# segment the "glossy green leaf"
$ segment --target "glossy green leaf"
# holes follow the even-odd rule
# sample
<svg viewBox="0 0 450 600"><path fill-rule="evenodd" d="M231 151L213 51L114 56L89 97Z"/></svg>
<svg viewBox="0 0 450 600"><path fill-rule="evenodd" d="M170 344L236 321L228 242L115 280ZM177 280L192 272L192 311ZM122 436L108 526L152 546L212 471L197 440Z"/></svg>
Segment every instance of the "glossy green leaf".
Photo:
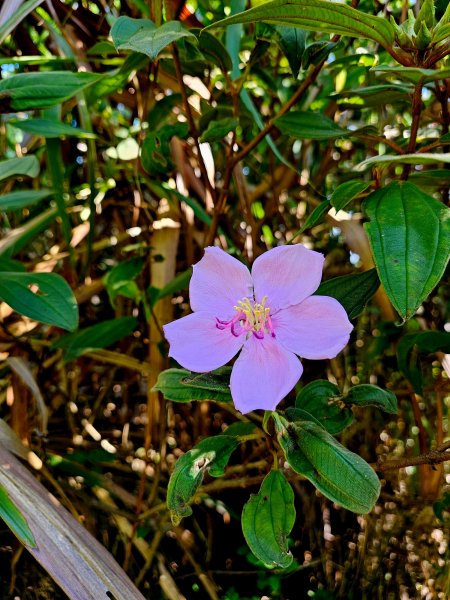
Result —
<svg viewBox="0 0 450 600"><path fill-rule="evenodd" d="M288 548L287 539L295 523L295 517L294 494L292 488L280 470L272 470L264 479L258 494L252 495L244 507L242 515L242 529L247 543L253 554L269 568L286 568L292 563L293 557Z"/></svg>
<svg viewBox="0 0 450 600"><path fill-rule="evenodd" d="M231 371L231 367L223 367L215 371L203 374L193 373L184 369L171 368L164 371L159 374L158 379L152 391L160 391L167 400L178 402L189 402L197 400L212 400L218 402L230 402L232 401L229 383Z"/></svg>
<svg viewBox="0 0 450 600"><path fill-rule="evenodd" d="M363 310L367 303L375 293L380 285L380 281L376 269L371 269L364 272L352 275L347 275L331 279L321 284L315 293L316 295L331 296L338 300L343 306L347 312L350 320L357 317Z"/></svg>
<svg viewBox="0 0 450 600"><path fill-rule="evenodd" d="M357 38L364 38L374 40L385 48L390 48L394 41L394 29L387 19L370 15L341 3L333 2L326 0L274 0L215 23L208 27L226 26L239 23L252 23L263 21L275 25L291 26L319 32L345 35Z"/></svg>
<svg viewBox="0 0 450 600"><path fill-rule="evenodd" d="M325 140L333 139L350 136L353 132L343 129L328 117L321 113L309 111L291 111L275 120L275 124L282 133L298 139Z"/></svg>
<svg viewBox="0 0 450 600"><path fill-rule="evenodd" d="M363 207L371 222L365 225L368 234L374 258L380 278L392 303L404 321L409 319L441 279L450 256L450 209L409 182L394 182L370 195L365 201Z"/></svg>
<svg viewBox="0 0 450 600"><path fill-rule="evenodd" d="M34 190L30 189L30 190L11 192L0 196L0 211L15 211L38 204L40 201L52 195L53 191L48 189Z"/></svg>
<svg viewBox="0 0 450 600"><path fill-rule="evenodd" d="M301 421L293 423L289 423L273 412L279 442L292 469L308 478L327 498L358 514L366 514L371 511L380 494L380 483L374 470L359 456L348 450L340 444L323 428L310 421Z"/></svg>
<svg viewBox="0 0 450 600"><path fill-rule="evenodd" d="M236 437L225 435L218 435L203 440L192 449L180 457L175 464L175 468L170 478L167 493L167 504L173 523L178 524L182 518L192 514L190 503L203 480L205 474L208 470L211 476L216 477L223 475L226 466L232 453L240 444Z"/></svg>
<svg viewBox="0 0 450 600"><path fill-rule="evenodd" d="M21 543L29 547L36 547L36 542L32 532L31 531L26 520L11 500L6 490L0 484L0 516L17 537Z"/></svg>
<svg viewBox="0 0 450 600"><path fill-rule="evenodd" d="M411 94L413 91L413 86L404 84L393 84L376 85L363 88L347 90L333 94L332 97L336 99L340 107L362 109L360 108L378 107L386 104L386 94L389 94L389 103L394 105L394 102L409 102Z"/></svg>
<svg viewBox="0 0 450 600"><path fill-rule="evenodd" d="M408 334L402 337L397 348L397 355L399 368L412 384L415 391L419 394L423 395L423 390L422 373L420 365L420 353L426 354L439 351L450 354L450 333L441 331L423 331L421 332Z"/></svg>
<svg viewBox="0 0 450 600"><path fill-rule="evenodd" d="M361 384L351 388L343 399L343 401L347 404L358 406L374 406L390 414L397 414L398 410L397 399L395 395L390 390L384 389L374 385L368 384Z"/></svg>
<svg viewBox="0 0 450 600"><path fill-rule="evenodd" d="M142 53L148 56L151 60L155 60L161 51L172 43L182 38L189 38L193 41L197 41L195 35L186 29L180 21L169 21L158 27L151 21L146 19L133 19L123 16L116 20L111 30L111 35L114 44L117 50L122 50L127 49Z"/></svg>
<svg viewBox="0 0 450 600"><path fill-rule="evenodd" d="M37 119L10 120L10 124L19 129L37 136L41 136L46 138L75 137L83 139L94 139L97 137L94 133L83 130L58 121L54 121L50 119Z"/></svg>
<svg viewBox="0 0 450 600"><path fill-rule="evenodd" d="M107 274L104 279L106 289L112 306L115 306L115 301L118 296L122 296L133 299L138 300L142 293L137 286L134 280L140 275L144 266L144 257L137 257L122 262L112 268Z"/></svg>
<svg viewBox="0 0 450 600"><path fill-rule="evenodd" d="M71 98L84 89L100 79L102 75L86 72L52 71L50 72L32 72L16 74L0 81L0 105L4 112L13 112L21 110L33 110L57 105Z"/></svg>
<svg viewBox="0 0 450 600"><path fill-rule="evenodd" d="M330 434L335 435L339 433L352 423L353 419L353 413L342 402L342 395L336 385L326 380L317 380L308 384L301 389L297 395L295 405L296 408L306 411L312 415ZM297 420L295 415L287 415L290 420Z"/></svg>
<svg viewBox="0 0 450 600"><path fill-rule="evenodd" d="M202 134L198 141L203 142L201 143L208 142L219 141L223 139L228 133L235 130L239 124L239 120L233 116L229 118L221 119L216 121L214 120L210 121L206 130Z"/></svg>
<svg viewBox="0 0 450 600"><path fill-rule="evenodd" d="M354 171L361 172L375 165L389 165L394 163L407 164L427 164L450 163L450 153L418 153L414 154L392 155L382 155L369 158L361 162L354 167Z"/></svg>
<svg viewBox="0 0 450 600"><path fill-rule="evenodd" d="M24 157L19 157L6 160L0 162L0 180L13 176L25 175L31 177L36 177L39 173L39 162L35 155L31 155Z"/></svg>
<svg viewBox="0 0 450 600"><path fill-rule="evenodd" d="M65 280L57 274L51 273L23 273L1 272L0 277L0 299L5 302L15 311L37 321L72 331L78 326L78 307L73 292Z"/></svg>
<svg viewBox="0 0 450 600"><path fill-rule="evenodd" d="M335 189L330 198L331 205L338 211L343 209L371 185L371 182L362 181L358 179L347 181L341 184Z"/></svg>
<svg viewBox="0 0 450 600"><path fill-rule="evenodd" d="M85 328L63 337L56 341L53 345L54 348L63 348L65 351L65 359L67 362L73 360L87 352L105 348L117 342L123 338L131 334L136 327L137 323L137 318L127 316L101 322L90 327Z"/></svg>

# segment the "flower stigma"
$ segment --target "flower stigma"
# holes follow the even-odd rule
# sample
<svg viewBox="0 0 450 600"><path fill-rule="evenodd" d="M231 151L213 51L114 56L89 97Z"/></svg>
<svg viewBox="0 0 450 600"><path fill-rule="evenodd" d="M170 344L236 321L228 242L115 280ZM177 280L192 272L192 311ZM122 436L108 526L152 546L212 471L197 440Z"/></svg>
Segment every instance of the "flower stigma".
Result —
<svg viewBox="0 0 450 600"><path fill-rule="evenodd" d="M271 337L276 337L270 315L270 308L266 306L267 296L264 296L261 303L253 302L247 296L238 301L233 308L238 312L233 319L229 321L222 321L216 317L216 327L221 330L230 329L232 334L237 337L245 333L252 333L258 339L263 339L266 333L270 333Z"/></svg>

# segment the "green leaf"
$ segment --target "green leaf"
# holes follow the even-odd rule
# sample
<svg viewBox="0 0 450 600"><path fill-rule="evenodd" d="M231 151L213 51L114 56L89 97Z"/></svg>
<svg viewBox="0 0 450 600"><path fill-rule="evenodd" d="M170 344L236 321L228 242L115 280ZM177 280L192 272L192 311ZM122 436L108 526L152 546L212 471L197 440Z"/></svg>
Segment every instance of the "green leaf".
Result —
<svg viewBox="0 0 450 600"><path fill-rule="evenodd" d="M198 46L203 55L221 68L222 71L226 73L232 69L232 63L231 58L224 44L214 35L204 30L200 30L193 29L190 30L198 36Z"/></svg>
<svg viewBox="0 0 450 600"><path fill-rule="evenodd" d="M436 30L433 36L432 41L433 44L436 44L442 41L447 40L449 39L450 35L450 23L445 23L447 24L444 24Z"/></svg>
<svg viewBox="0 0 450 600"><path fill-rule="evenodd" d="M23 248L40 233L46 229L58 216L58 208L50 208L34 218L29 220L25 223L7 233L0 241L0 257L11 257Z"/></svg>
<svg viewBox="0 0 450 600"><path fill-rule="evenodd" d="M167 285L160 289L154 288L151 291L151 303L153 307L156 303L156 302L165 297L173 295L175 293L179 292L188 288L189 284L192 274L192 268L190 268L185 271L180 273L173 278Z"/></svg>
<svg viewBox="0 0 450 600"><path fill-rule="evenodd" d="M42 189L40 190L26 190L7 193L0 197L0 211L15 211L38 204L40 201L52 195L54 191L46 189Z"/></svg>
<svg viewBox="0 0 450 600"><path fill-rule="evenodd" d="M138 300L142 293L137 286L134 280L139 276L142 271L145 260L141 257L137 257L122 262L115 266L108 272L104 278L105 286L112 306L114 307L117 296L122 296L133 299Z"/></svg>
<svg viewBox="0 0 450 600"><path fill-rule="evenodd" d="M73 292L65 280L59 275L52 273L23 273L1 272L0 277L0 299L5 302L15 311L37 321L72 331L78 326L78 307Z"/></svg>
<svg viewBox="0 0 450 600"><path fill-rule="evenodd" d="M432 197L427 195L414 185L408 182L394 182L370 195L362 205L371 222L365 225L374 258L380 278L392 303L404 321L411 317L441 279L450 255L450 210Z"/></svg>
<svg viewBox="0 0 450 600"><path fill-rule="evenodd" d="M305 49L302 59L302 65L305 70L311 65L316 65L320 63L322 59L326 58L341 42L335 42L327 41L323 40L323 41L314 42L308 45Z"/></svg>
<svg viewBox="0 0 450 600"><path fill-rule="evenodd" d="M206 130L202 134L198 141L203 142L201 143L208 142L219 141L223 139L230 131L235 131L239 124L239 120L234 117L229 118L225 118L217 121L210 121Z"/></svg>
<svg viewBox="0 0 450 600"><path fill-rule="evenodd" d="M272 470L264 479L258 494L252 495L244 507L242 515L242 530L247 543L253 554L269 568L279 567L286 568L292 563L293 557L288 548L287 539L295 523L294 493L290 485L280 470Z"/></svg>
<svg viewBox="0 0 450 600"><path fill-rule="evenodd" d="M328 213L331 208L330 200L325 200L318 204L314 209L308 216L306 220L300 230L296 232L292 239L295 238L306 230L312 227L318 223L326 213Z"/></svg>
<svg viewBox="0 0 450 600"><path fill-rule="evenodd" d="M421 81L425 83L438 80L444 80L450 77L450 68L438 69L427 69L415 67L381 65L376 67L372 67L369 71L373 71L377 75L392 75L401 80L407 81L416 84Z"/></svg>
<svg viewBox="0 0 450 600"><path fill-rule="evenodd" d="M397 102L409 102L413 87L409 85L392 83L379 85L369 86L365 88L360 88L356 90L346 90L331 95L336 99L340 107L362 109L360 108L378 107L386 104L386 94L389 94L389 103L393 104Z"/></svg>
<svg viewBox="0 0 450 600"><path fill-rule="evenodd" d="M427 164L450 163L450 153L419 153L415 154L391 155L382 155L369 158L361 162L354 167L355 171L360 172L374 165L385 164L389 165L393 163L408 164Z"/></svg>
<svg viewBox="0 0 450 600"><path fill-rule="evenodd" d="M343 4L326 0L275 0L217 22L207 28L230 25L240 23L252 23L263 21L275 25L291 26L313 31L335 34L347 35L352 37L370 39L380 44L385 48L390 48L394 41L394 30L389 21L383 18L372 16Z"/></svg>
<svg viewBox="0 0 450 600"><path fill-rule="evenodd" d="M340 444L324 429L309 421L301 421L290 424L275 413L273 413L277 432L280 444L292 469L308 478L327 498L358 514L366 514L371 511L380 494L380 483L373 469L359 456L348 450Z"/></svg>
<svg viewBox="0 0 450 600"><path fill-rule="evenodd" d="M194 34L184 28L180 21L173 21L167 22L158 27L151 21L147 19L133 19L124 16L118 18L115 22L111 30L111 35L114 44L117 50L122 50L127 49L142 53L148 56L151 60L155 60L162 50L172 43L182 38L191 38L194 42L198 41Z"/></svg>
<svg viewBox="0 0 450 600"><path fill-rule="evenodd" d="M9 121L10 124L19 129L37 136L41 136L47 138L56 138L69 136L76 137L83 139L95 139L97 136L93 133L79 128L73 127L67 124L49 119L37 119L13 120Z"/></svg>
<svg viewBox="0 0 450 600"><path fill-rule="evenodd" d="M423 395L423 390L422 373L420 365L420 354L440 351L446 353L450 353L450 333L439 331L422 331L424 332L413 333L403 336L398 345L397 354L398 364L399 368L412 384L414 389L418 394Z"/></svg>
<svg viewBox="0 0 450 600"><path fill-rule="evenodd" d="M65 360L68 362L75 359L87 352L105 348L117 342L123 338L131 334L137 324L137 318L128 316L104 321L95 325L86 328L65 336L59 339L53 344L53 348L63 348L65 351Z"/></svg>
<svg viewBox="0 0 450 600"><path fill-rule="evenodd" d="M165 125L154 131L150 131L146 136L142 143L141 152L141 161L144 168L148 173L156 175L161 174L165 174L172 169L171 153L169 142L175 136L182 138L186 137L190 128L187 123L179 123L175 125Z"/></svg>
<svg viewBox="0 0 450 600"><path fill-rule="evenodd" d="M22 544L26 546L36 548L37 544L25 518L22 515L11 500L6 490L0 484L0 516L16 536Z"/></svg>
<svg viewBox="0 0 450 600"><path fill-rule="evenodd" d="M298 392L295 403L296 408L306 411L312 415L330 434L335 435L339 433L352 423L353 419L353 415L352 411L345 407L342 402L342 395L336 385L326 380L317 380L308 384ZM289 420L294 420L289 414Z"/></svg>
<svg viewBox="0 0 450 600"><path fill-rule="evenodd" d="M287 59L294 78L298 77L301 67L303 54L305 50L306 40L306 32L296 27L276 26L275 29L275 40L285 55Z"/></svg>
<svg viewBox="0 0 450 600"><path fill-rule="evenodd" d="M223 475L226 466L232 453L239 445L238 438L226 435L217 435L203 440L192 449L180 457L175 464L175 468L170 478L167 493L167 505L171 514L172 522L177 526L182 518L192 514L192 510L189 504L203 480L206 470L215 478Z"/></svg>
<svg viewBox="0 0 450 600"><path fill-rule="evenodd" d="M0 162L0 180L13 176L24 175L31 177L36 177L39 173L39 162L35 155L31 155L24 157L19 157L6 160Z"/></svg>
<svg viewBox="0 0 450 600"><path fill-rule="evenodd" d="M347 312L350 320L357 317L362 311L367 303L375 293L379 287L380 283L376 269L371 269L367 271L353 275L347 275L331 279L321 284L315 293L316 295L331 296L338 300L343 306Z"/></svg>
<svg viewBox="0 0 450 600"><path fill-rule="evenodd" d="M358 406L374 406L390 414L397 414L398 410L397 399L395 395L389 390L382 389L377 386L368 384L361 384L351 388L343 400L347 404Z"/></svg>
<svg viewBox="0 0 450 600"><path fill-rule="evenodd" d="M371 185L371 182L367 182L355 179L343 183L335 189L330 198L331 205L338 211L343 209L353 200Z"/></svg>
<svg viewBox="0 0 450 600"><path fill-rule="evenodd" d="M329 118L323 114L310 111L291 111L275 120L275 124L282 133L298 139L325 140L334 139L348 136L355 133L342 128Z"/></svg>
<svg viewBox="0 0 450 600"><path fill-rule="evenodd" d="M86 72L52 71L50 72L32 72L13 75L0 81L0 106L4 112L13 112L23 110L32 110L50 107L61 103L71 98L100 79L102 75Z"/></svg>
<svg viewBox="0 0 450 600"><path fill-rule="evenodd" d="M165 399L177 402L189 402L197 400L212 400L218 402L231 402L232 400L229 385L231 367L223 367L210 373L202 374L193 373L184 369L171 368L164 371L159 374L157 381L152 391L160 391L163 395Z"/></svg>

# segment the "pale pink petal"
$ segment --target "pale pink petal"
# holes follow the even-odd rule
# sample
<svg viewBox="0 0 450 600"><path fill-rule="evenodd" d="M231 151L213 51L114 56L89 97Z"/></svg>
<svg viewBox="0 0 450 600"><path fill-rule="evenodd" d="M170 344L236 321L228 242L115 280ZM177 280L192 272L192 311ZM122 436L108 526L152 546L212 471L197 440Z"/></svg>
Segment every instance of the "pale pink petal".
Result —
<svg viewBox="0 0 450 600"><path fill-rule="evenodd" d="M312 296L299 304L282 310L271 318L277 341L287 349L302 357L310 359L323 359L335 357L347 344L353 327L349 321L346 311L336 299L326 296Z"/></svg>
<svg viewBox="0 0 450 600"><path fill-rule="evenodd" d="M231 333L230 329L220 330L216 327L216 321L212 315L202 312L197 312L170 323L163 327L166 338L170 344L169 356L173 357L182 367L195 372L207 372L219 368L231 360L239 350L245 341L245 335L236 337Z"/></svg>
<svg viewBox="0 0 450 600"><path fill-rule="evenodd" d="M224 320L231 319L236 313L234 305L244 297L253 297L252 279L249 271L244 265L221 249L217 247L207 247L203 258L193 266L193 273L190 284L190 303L193 311L202 311L207 312Z"/></svg>
<svg viewBox="0 0 450 600"><path fill-rule="evenodd" d="M257 258L252 266L252 275L254 283L255 299L260 303L263 297L267 295L267 306L271 308L271 312L297 304L315 292L321 282L324 258L322 254L309 250L302 245L298 244L277 247L268 251Z"/></svg>
<svg viewBox="0 0 450 600"><path fill-rule="evenodd" d="M277 405L293 388L299 379L303 371L301 363L295 355L285 349L271 336L265 336L262 341L252 336L245 343L241 353L234 365L231 376L231 391L234 403L237 409L243 413L247 413L255 409L274 410Z"/></svg>

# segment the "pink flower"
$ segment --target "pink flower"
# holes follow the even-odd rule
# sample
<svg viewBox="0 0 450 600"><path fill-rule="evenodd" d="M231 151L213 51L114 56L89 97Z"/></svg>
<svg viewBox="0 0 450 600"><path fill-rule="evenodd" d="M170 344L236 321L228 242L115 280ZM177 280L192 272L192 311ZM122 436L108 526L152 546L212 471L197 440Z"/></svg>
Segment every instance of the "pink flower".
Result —
<svg viewBox="0 0 450 600"><path fill-rule="evenodd" d="M190 300L193 313L164 326L165 335L170 344L170 354L182 367L195 372L208 372L225 365L241 350L240 354L233 366L230 383L233 400L237 409L244 413L257 409L272 410L293 388L301 376L303 369L297 355L309 359L325 359L334 357L347 345L352 326L343 307L336 299L325 296L312 296L320 284L324 259L323 255L298 244L271 249L256 259L250 272L243 264L217 247L207 247L203 258L194 266L190 286Z"/></svg>

